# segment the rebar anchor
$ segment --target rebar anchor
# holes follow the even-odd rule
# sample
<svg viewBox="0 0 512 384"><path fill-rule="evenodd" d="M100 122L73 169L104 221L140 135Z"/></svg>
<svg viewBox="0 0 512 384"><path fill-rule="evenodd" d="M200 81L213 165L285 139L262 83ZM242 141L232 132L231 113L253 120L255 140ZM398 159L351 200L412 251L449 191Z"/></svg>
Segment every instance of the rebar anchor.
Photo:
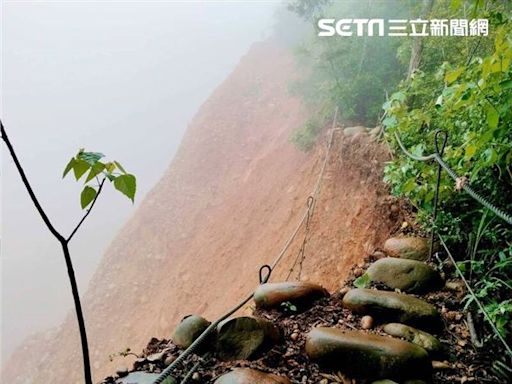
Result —
<svg viewBox="0 0 512 384"><path fill-rule="evenodd" d="M442 166L438 160L436 183L434 198L434 202L432 216L432 227L430 240L429 255L430 260L433 254L434 246L434 241L436 230L436 225L438 202L442 169ZM435 154L437 158L441 160L447 143L448 137L448 132L441 130L436 130L434 138ZM441 136L443 136L441 146L439 146Z"/></svg>

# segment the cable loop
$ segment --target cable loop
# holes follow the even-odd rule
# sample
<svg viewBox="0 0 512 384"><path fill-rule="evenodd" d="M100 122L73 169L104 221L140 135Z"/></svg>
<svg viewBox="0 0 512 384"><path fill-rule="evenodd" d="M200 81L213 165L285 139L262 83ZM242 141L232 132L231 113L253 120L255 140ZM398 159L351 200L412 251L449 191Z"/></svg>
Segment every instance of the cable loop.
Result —
<svg viewBox="0 0 512 384"><path fill-rule="evenodd" d="M259 273L259 283L262 284L266 283L269 279L271 275L272 271L272 267L271 269L270 265L264 265L260 268ZM266 270L268 271L266 275L264 277L263 275L263 271Z"/></svg>
<svg viewBox="0 0 512 384"><path fill-rule="evenodd" d="M447 142L448 136L447 132L442 130L437 130L435 133L435 151L437 155L442 156ZM439 149L439 140L440 136L443 136L443 140L442 142L441 149Z"/></svg>

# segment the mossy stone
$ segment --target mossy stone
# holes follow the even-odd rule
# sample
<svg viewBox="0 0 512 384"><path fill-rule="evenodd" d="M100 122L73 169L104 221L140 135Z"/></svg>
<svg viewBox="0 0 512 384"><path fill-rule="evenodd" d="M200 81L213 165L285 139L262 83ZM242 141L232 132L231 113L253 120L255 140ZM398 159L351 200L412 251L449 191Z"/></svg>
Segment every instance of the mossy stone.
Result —
<svg viewBox="0 0 512 384"><path fill-rule="evenodd" d="M217 332L217 343L216 347L218 356L223 360L244 360L254 358L258 353L270 348L281 339L281 333L278 328L267 320L244 316L229 319L218 325Z"/></svg>
<svg viewBox="0 0 512 384"><path fill-rule="evenodd" d="M422 300L409 295L392 292L369 289L351 289L343 298L343 305L354 312L362 314L368 314L372 316L378 321L384 320L397 322L414 325L430 329L437 328L440 324L440 317L438 312L434 306Z"/></svg>
<svg viewBox="0 0 512 384"><path fill-rule="evenodd" d="M439 288L442 284L442 280L438 272L426 263L420 261L388 257L376 261L368 268L367 273L372 281L381 283L392 289L399 289L404 292L419 293L431 291Z"/></svg>
<svg viewBox="0 0 512 384"><path fill-rule="evenodd" d="M336 328L318 327L308 333L306 343L306 352L309 357L321 365L336 371L341 371L355 377L363 377L369 379L379 379L383 378L402 379L426 375L430 373L431 367L427 352L422 348L414 344L400 340L378 335L365 333L360 331L344 331Z"/></svg>
<svg viewBox="0 0 512 384"><path fill-rule="evenodd" d="M205 319L200 316L196 315L191 315L184 318L176 328L172 338L173 343L180 347L184 348L188 348L206 329L211 323Z"/></svg>
<svg viewBox="0 0 512 384"><path fill-rule="evenodd" d="M394 237L387 240L384 245L384 250L389 256L408 259L423 261L427 260L429 253L429 239L418 237Z"/></svg>
<svg viewBox="0 0 512 384"><path fill-rule="evenodd" d="M257 308L273 308L278 307L283 303L288 302L294 305L299 309L303 309L309 306L317 299L328 296L330 294L324 288L317 284L305 282L282 282L278 283L270 283L262 284L255 290L254 299Z"/></svg>
<svg viewBox="0 0 512 384"><path fill-rule="evenodd" d="M432 335L428 333L406 325L398 323L389 323L384 326L383 331L392 336L404 338L406 340L410 342L418 345L427 350L430 354L434 356L439 355L443 351L443 347L441 343L437 338Z"/></svg>

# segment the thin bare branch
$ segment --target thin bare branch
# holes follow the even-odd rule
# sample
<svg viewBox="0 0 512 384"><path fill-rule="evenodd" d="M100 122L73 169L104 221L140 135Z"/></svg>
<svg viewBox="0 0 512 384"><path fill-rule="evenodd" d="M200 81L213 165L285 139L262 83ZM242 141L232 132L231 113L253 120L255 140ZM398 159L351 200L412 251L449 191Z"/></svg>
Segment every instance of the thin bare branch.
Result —
<svg viewBox="0 0 512 384"><path fill-rule="evenodd" d="M29 182L10 141L1 120L0 121L1 138L5 143L13 160L24 185L33 203L41 217L51 233L57 238L59 242L63 243L65 240L63 236L57 231L44 211L37 198Z"/></svg>
<svg viewBox="0 0 512 384"><path fill-rule="evenodd" d="M85 214L82 218L78 223L66 240L65 239L66 243L69 243L70 241L76 233L85 220L92 210L102 190L104 184L106 180L106 178L102 178L104 179L100 182L98 190L92 202L90 207L87 209Z"/></svg>

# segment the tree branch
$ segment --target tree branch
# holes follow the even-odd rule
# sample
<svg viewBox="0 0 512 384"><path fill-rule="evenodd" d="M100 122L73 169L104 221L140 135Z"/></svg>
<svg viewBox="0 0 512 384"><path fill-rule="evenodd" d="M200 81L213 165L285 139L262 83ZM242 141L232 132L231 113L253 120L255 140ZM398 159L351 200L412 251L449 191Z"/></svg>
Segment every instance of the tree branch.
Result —
<svg viewBox="0 0 512 384"><path fill-rule="evenodd" d="M8 137L2 122L0 119L0 124L1 138L5 143L13 160L24 185L31 199L42 219L48 228L51 233L62 243L66 241L62 235L57 231L44 211L37 198L31 186L19 161L12 145Z"/></svg>
<svg viewBox="0 0 512 384"><path fill-rule="evenodd" d="M72 238L78 230L88 216L92 210L102 190L104 184L107 178L103 178L103 179L99 185L99 187L95 197L94 198L91 204L91 205L77 225L70 234L67 239L65 239L66 243L69 243Z"/></svg>

